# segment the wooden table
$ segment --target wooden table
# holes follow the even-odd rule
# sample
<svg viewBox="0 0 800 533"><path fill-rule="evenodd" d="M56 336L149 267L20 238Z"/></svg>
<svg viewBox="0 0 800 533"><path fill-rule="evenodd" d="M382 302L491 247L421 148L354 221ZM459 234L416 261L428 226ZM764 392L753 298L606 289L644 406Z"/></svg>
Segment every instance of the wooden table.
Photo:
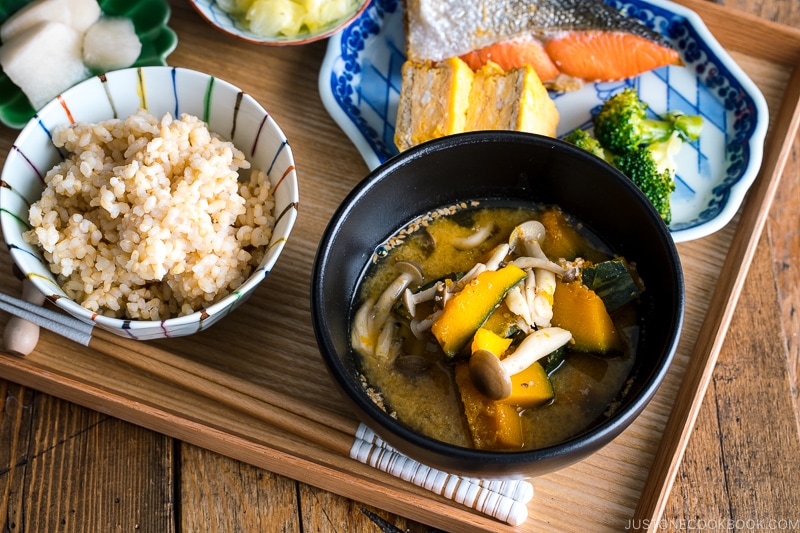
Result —
<svg viewBox="0 0 800 533"><path fill-rule="evenodd" d="M429 526L320 488L269 471L180 440L93 409L90 402L73 403L11 380L0 379L0 532L55 531L430 531ZM796 311L800 288L800 137L795 139L735 311L686 448L665 503L662 530L800 530L800 426L797 410L800 363L800 315ZM217 34L184 2L173 0L171 26L179 35L179 44L168 63L208 71L259 96L292 141L300 173L309 184L332 174L343 177L340 197L368 171L362 160L325 111L317 93L317 74L327 43L287 48L260 48ZM800 3L783 0L724 0L724 5L791 26L800 27ZM301 212L300 222L321 233L329 212ZM17 132L0 126L0 157L6 158ZM598 520L596 530L643 529L643 524ZM323 157L317 148L335 146L337 158ZM3 277L11 274L7 256L2 263ZM589 506L574 509L573 513L595 513ZM306 250L303 257L310 261L314 250Z"/></svg>

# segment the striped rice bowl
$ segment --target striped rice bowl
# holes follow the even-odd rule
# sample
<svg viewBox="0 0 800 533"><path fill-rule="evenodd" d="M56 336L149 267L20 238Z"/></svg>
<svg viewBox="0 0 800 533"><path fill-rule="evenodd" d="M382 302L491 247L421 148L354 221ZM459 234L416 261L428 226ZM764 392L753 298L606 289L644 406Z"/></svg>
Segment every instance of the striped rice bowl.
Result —
<svg viewBox="0 0 800 533"><path fill-rule="evenodd" d="M209 130L205 122L190 114L155 116L141 109L127 118L67 125L54 131L53 142L67 157L46 174L44 191L28 212L32 229L24 233L24 240L39 247L65 293L89 311L109 317L143 320L158 320L187 315L222 299L241 285L264 258L275 222L272 212L274 204L267 174L259 169L252 169L241 151Z"/></svg>

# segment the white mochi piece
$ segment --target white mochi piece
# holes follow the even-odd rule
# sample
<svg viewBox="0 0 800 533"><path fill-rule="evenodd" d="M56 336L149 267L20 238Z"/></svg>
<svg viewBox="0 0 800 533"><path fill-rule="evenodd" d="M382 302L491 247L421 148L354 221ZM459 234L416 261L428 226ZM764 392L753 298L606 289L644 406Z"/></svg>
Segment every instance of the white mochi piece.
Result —
<svg viewBox="0 0 800 533"><path fill-rule="evenodd" d="M70 10L71 18L70 25L79 32L85 32L101 18L102 12L97 0L66 0Z"/></svg>
<svg viewBox="0 0 800 533"><path fill-rule="evenodd" d="M142 45L135 31L134 25L129 18L102 17L93 24L84 35L83 48L83 61L89 68L99 71L108 71L132 66L140 54Z"/></svg>
<svg viewBox="0 0 800 533"><path fill-rule="evenodd" d="M30 28L42 22L48 21L59 22L67 25L71 25L71 20L70 5L68 0L39 0L26 5L16 12L4 22L0 28L0 40L5 43Z"/></svg>
<svg viewBox="0 0 800 533"><path fill-rule="evenodd" d="M21 89L37 110L66 89L88 77L89 73L82 60L82 34L66 24L55 22L41 22L0 46L0 65L11 81Z"/></svg>

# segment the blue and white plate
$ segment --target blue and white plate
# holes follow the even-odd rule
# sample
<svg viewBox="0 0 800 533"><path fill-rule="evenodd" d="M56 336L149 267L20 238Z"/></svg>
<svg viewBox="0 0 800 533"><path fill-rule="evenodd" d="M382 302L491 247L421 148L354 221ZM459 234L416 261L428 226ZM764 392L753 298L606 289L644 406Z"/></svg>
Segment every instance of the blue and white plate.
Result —
<svg viewBox="0 0 800 533"><path fill-rule="evenodd" d="M678 160L677 185L672 197L673 218L670 229L675 241L682 242L704 237L722 228L733 218L759 170L768 123L768 108L761 92L716 40L696 13L669 1L651 0L615 1L611 4L664 35L680 53L686 66L661 68L624 81L588 84L578 91L551 94L560 112L559 138L576 128L591 125L591 112L611 95L625 87L635 87L656 114L675 109L704 116L704 128L700 141L683 147ZM405 59L405 40L402 9L399 0L374 0L365 12L340 34L331 38L319 77L319 90L326 109L355 145L371 170L399 152L392 141L401 82L401 67Z"/></svg>

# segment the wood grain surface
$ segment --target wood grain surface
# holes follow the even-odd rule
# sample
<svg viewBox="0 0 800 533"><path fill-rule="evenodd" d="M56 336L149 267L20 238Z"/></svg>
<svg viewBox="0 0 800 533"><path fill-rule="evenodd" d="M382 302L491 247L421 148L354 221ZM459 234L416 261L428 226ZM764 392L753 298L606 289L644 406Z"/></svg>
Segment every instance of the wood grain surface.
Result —
<svg viewBox="0 0 800 533"><path fill-rule="evenodd" d="M709 387L664 514L665 530L679 529L685 524L707 525L696 529L708 531L734 529L751 531L768 528L769 524L787 531L799 531L800 499L795 489L800 486L799 444L800 418L798 414L800 362L800 317L796 311L800 297L800 140L796 139L771 208L768 220ZM717 1L717 3L793 27L800 27L800 3L762 0ZM764 46L770 46L770 39L764 38Z"/></svg>
<svg viewBox="0 0 800 533"><path fill-rule="evenodd" d="M430 526L336 494L229 457L224 448L213 451L92 409L11 381L0 379L0 529L1 533L125 531L168 532L229 531L433 531ZM800 530L800 423L798 416L800 361L800 317L796 311L800 290L800 140L794 142L719 357L666 504L659 531ZM298 168L311 180L323 180L330 174L351 176L324 189L327 202L339 202L366 172L353 147L342 141L341 131L325 112L319 100L297 100L296 86L316 87L318 70L325 51L324 41L299 48L263 48L256 64L250 55L237 54L243 43L216 33L199 18L186 1L172 0L173 15L170 25L178 32L181 43L169 62L201 69L210 58L195 56L192 44L213 42L212 59L227 61L222 71L242 70L241 87L249 92L264 76L276 81L272 95L282 103L274 118L297 145L318 145L328 158L296 152ZM781 0L726 0L718 4L793 27L800 27L800 2ZM327 222L328 212L301 209L298 221L318 237ZM279 271L276 275L293 290L305 290L311 280ZM293 261L312 262L314 248L288 246L286 252ZM596 531L643 529L643 525L598 520ZM307 314L308 302L298 302L297 314L279 318L281 327L290 328ZM8 128L0 128L0 154L7 154L15 136ZM202 338L214 350L224 350L233 339ZM543 506L560 495L544 486L538 494ZM314 339L297 338L298 353L313 349ZM592 513L592 501L575 504L573 514ZM745 23L725 37L736 40L748 30ZM324 376L308 376L309 387L323 386ZM652 422L662 424L669 413L654 412ZM331 396L327 407L341 410L337 397ZM757 46L774 46L766 34ZM1 265L4 273L11 272L7 257ZM64 346L66 354L83 348ZM65 342L46 335L47 343ZM636 506L635 493L626 508ZM601 487L597 490L623 490L615 487Z"/></svg>

